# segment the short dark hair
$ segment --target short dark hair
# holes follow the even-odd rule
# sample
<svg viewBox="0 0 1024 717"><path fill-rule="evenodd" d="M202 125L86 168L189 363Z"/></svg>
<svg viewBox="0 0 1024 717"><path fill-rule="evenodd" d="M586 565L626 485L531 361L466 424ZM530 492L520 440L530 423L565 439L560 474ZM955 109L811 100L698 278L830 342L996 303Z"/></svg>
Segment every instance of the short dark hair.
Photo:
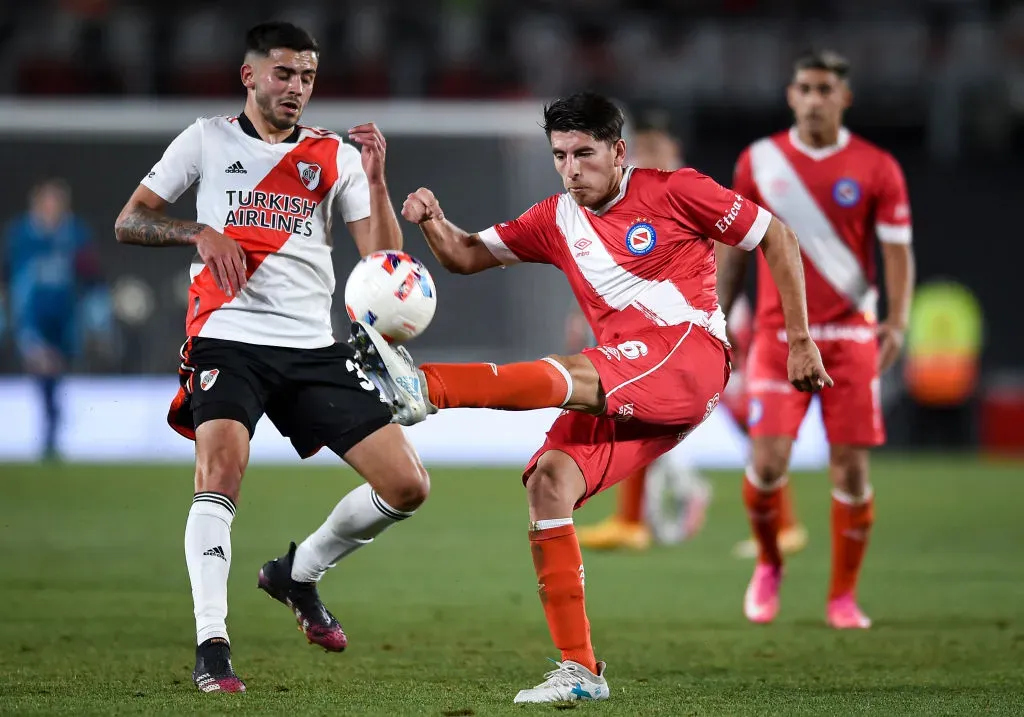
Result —
<svg viewBox="0 0 1024 717"><path fill-rule="evenodd" d="M273 21L259 24L249 29L246 35L246 54L254 53L264 57L268 56L271 50L278 48L289 49L296 52L309 51L319 53L319 45L312 35L306 30L288 22L280 21Z"/></svg>
<svg viewBox="0 0 1024 717"><path fill-rule="evenodd" d="M797 59L794 65L794 75L797 71L810 69L822 70L834 73L840 79L847 79L850 72L850 64L847 59L835 51L825 49L807 51Z"/></svg>
<svg viewBox="0 0 1024 717"><path fill-rule="evenodd" d="M622 110L609 98L593 92L580 92L564 98L557 99L545 106L543 112L544 122L543 127L549 140L553 132L581 131L598 140L613 143L621 139L625 119Z"/></svg>

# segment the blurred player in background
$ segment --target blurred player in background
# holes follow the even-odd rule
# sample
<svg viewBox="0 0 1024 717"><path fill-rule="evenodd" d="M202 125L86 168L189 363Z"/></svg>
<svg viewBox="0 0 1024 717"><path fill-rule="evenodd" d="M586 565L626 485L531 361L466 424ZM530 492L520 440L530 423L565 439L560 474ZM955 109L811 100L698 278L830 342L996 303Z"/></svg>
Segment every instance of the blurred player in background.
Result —
<svg viewBox="0 0 1024 717"><path fill-rule="evenodd" d="M447 270L464 275L523 262L552 264L564 272L599 344L573 356L556 356L515 364L426 364L418 369L405 349L392 347L373 329L359 321L353 323L353 339L378 375L401 423L413 424L441 408L476 407L517 410L564 408L524 472L530 519L529 540L548 628L562 659L538 686L518 692L515 703L608 698L605 664L596 660L584 603L584 567L571 513L591 496L623 480L676 446L715 409L729 377L729 361L724 318L717 301L713 239L748 251L760 246L782 291L790 335L789 378L800 390L816 391L831 383L807 328L804 284L796 235L764 209L689 168L670 173L627 167L622 112L611 100L591 92L557 100L544 109L544 127L566 192L541 201L516 219L470 234L449 223L431 190L422 188L406 198L402 216L419 225L433 253Z"/></svg>
<svg viewBox="0 0 1024 717"><path fill-rule="evenodd" d="M842 116L851 103L847 61L831 51L805 55L797 61L787 97L796 119L794 128L757 141L741 154L735 170L735 190L770 210L798 231L806 279L812 338L818 343L836 386L821 396L823 417L830 445L832 567L826 610L827 622L835 628L868 628L871 623L856 601L856 586L873 521L873 493L868 474L869 449L885 442L878 379L900 355L915 280L910 210L903 174L894 157L844 128ZM759 260L755 334L749 360L750 427L754 454L743 481L743 494L760 554L743 602L747 619L760 623L772 622L778 612L783 563L778 538L781 493L794 440L811 396L791 390L786 379L787 333L779 290L768 265ZM740 252L719 251L719 287L726 312L742 287L747 260ZM876 239L881 244L888 304L887 320L878 323L875 260Z"/></svg>
<svg viewBox="0 0 1024 717"><path fill-rule="evenodd" d="M8 276L12 326L18 351L26 371L36 377L40 388L44 410L44 456L50 460L58 457L57 437L60 417L58 390L62 376L68 369L80 346L79 303L82 295L100 286L99 260L87 226L71 212L71 190L63 179L49 178L35 185L30 192L28 212L11 223L6 233L4 262Z"/></svg>
<svg viewBox="0 0 1024 717"><path fill-rule="evenodd" d="M259 570L258 587L287 606L308 640L330 651L342 651L348 643L341 626L320 600L316 584L330 567L400 520L406 520L428 495L428 475L348 344L334 342L330 316L334 281L330 231L333 212L337 208L361 254L402 247L402 235L384 182L385 140L372 123L349 129L349 138L362 146L361 153L331 131L297 124L311 96L319 60L319 46L308 32L289 23L275 22L256 26L248 32L240 79L248 92L244 110L236 117L200 118L179 135L135 191L116 221L118 241L152 247L195 246L186 328L187 339L181 351L180 388L167 417L170 425L196 444L195 492L185 527L185 554L194 603L197 647L193 679L200 692L241 692L246 688L233 669L227 629L227 586L232 557L230 532L256 424L265 413L303 459L327 447L351 465L367 481L346 495L317 531ZM164 209L198 182L195 222L167 217ZM316 495L309 504L318 507L324 498Z"/></svg>
<svg viewBox="0 0 1024 717"><path fill-rule="evenodd" d="M748 358L753 334L753 319L750 304L745 295L739 295L733 303L728 315L728 327L734 351L733 372L722 399L723 403L742 431L749 436ZM805 526L797 521L788 479L784 478L779 491L779 522L778 545L782 554L794 554L804 549L808 541L808 532ZM736 558L753 559L758 556L758 543L751 537L738 542L734 547L733 554Z"/></svg>
<svg viewBox="0 0 1024 717"><path fill-rule="evenodd" d="M684 464L678 456L666 454L618 485L617 511L600 524L579 530L579 540L582 547L600 550L624 548L640 551L649 547L653 535L662 543L680 541L692 536L703 526L712 491L709 482L696 469ZM672 129L668 113L661 111L649 111L639 115L634 125L631 151L633 167L675 171L685 166L682 140ZM750 333L749 307L738 301L735 309L728 317L728 325L733 337L733 373L721 400L742 429L746 430L747 403L743 373ZM788 484L783 489L783 501L779 540L782 552L797 552L806 545L806 529L795 521ZM567 329L567 346L570 353L580 351L592 338L583 313L577 310L570 313ZM755 557L756 545L751 539L738 544L734 552L739 557ZM657 480L652 484L647 480L650 475Z"/></svg>

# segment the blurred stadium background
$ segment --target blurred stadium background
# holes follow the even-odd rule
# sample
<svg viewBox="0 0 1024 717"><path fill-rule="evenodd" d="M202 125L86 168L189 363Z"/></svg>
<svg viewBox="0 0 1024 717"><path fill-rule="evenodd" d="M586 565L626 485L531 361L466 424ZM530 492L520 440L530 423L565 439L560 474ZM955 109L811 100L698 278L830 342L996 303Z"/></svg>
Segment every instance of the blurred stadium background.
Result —
<svg viewBox="0 0 1024 717"><path fill-rule="evenodd" d="M389 183L396 200L424 183L435 189L462 226L481 227L512 216L559 187L537 124L542 100L583 86L619 97L634 117L662 111L683 140L687 162L727 184L738 152L752 140L789 124L782 92L795 54L809 46L835 46L854 63L855 105L847 120L852 127L893 152L905 168L913 204L921 285L951 280L978 302L979 328L969 305L933 312L910 348L967 355L960 386L939 397L927 386L906 386L907 365L887 376L884 394L893 447L936 445L1021 450L1024 335L1007 291L1017 279L1024 254L1011 217L1022 187L1024 123L1024 5L992 0L915 0L860 3L738 0L715 2L504 2L344 3L302 0L282 6L267 2L181 2L168 5L100 0L6 4L0 15L0 144L8 172L0 199L0 219L12 220L25 211L29 187L43 176L61 176L70 184L74 211L90 228L102 262L103 291L94 291L79 304L83 331L74 376L124 378L68 381L61 446L73 456L115 458L123 446L158 446L177 456L187 447L163 429L156 404L172 385L187 285L187 254L176 250L154 252L116 245L111 223L125 198L174 135L197 115L238 112L244 98L237 77L239 35L259 18L284 17L308 25L326 49L307 121L339 130L369 118L378 122L389 138ZM411 226L406 245L434 267L441 303L434 326L414 345L419 359L529 358L561 348L570 295L556 272L529 268L468 278L444 276ZM0 456L29 459L39 451L37 394L26 383L6 379L0 384L6 405ZM97 444L95 411L143 407L151 414L119 443ZM14 377L21 368L9 330L0 339L0 370ZM335 250L340 285L357 255L344 236ZM740 438L731 434L699 457L709 461ZM824 456L819 445L805 441L807 461ZM113 402L122 391L136 398L116 409ZM339 336L347 330L344 312L338 311ZM193 211L183 198L176 211Z"/></svg>
<svg viewBox="0 0 1024 717"><path fill-rule="evenodd" d="M855 101L846 124L896 155L905 170L912 200L920 291L905 359L884 379L883 396L890 439L875 474L897 497L888 509L881 489L878 543L892 547L865 589L880 602L906 631L887 632L878 649L861 640L852 649L858 667L896 692L917 678L951 692L921 693L912 702L862 702L868 713L1001 711L998 685L1017 685L1013 705L1020 704L1021 584L1019 550L1024 544L1016 513L999 507L1020 504L1020 462L993 469L988 458L1024 456L1024 333L1015 297L1024 257L1017 217L1024 187L1024 4L997 0L522 0L211 2L152 3L111 0L5 2L0 10L0 221L14 221L26 211L30 188L43 177L61 177L70 186L73 212L88 226L100 258L102 282L79 297L80 348L59 393L64 408L57 441L66 464L36 466L43 444L41 397L17 356L7 301L0 315L0 496L3 552L36 551L17 565L32 579L6 593L16 616L64 610L84 621L110 610L100 594L71 607L84 584L143 573L148 614L177 653L139 657L140 684L159 679L165 690L185 690L190 616L178 538L189 491L186 467L174 486L142 488L143 504L117 500L138 486L134 468L105 471L107 463L189 462L193 447L168 429L163 419L174 390L187 291L189 252L117 246L111 226L124 201L176 134L198 115L238 113L244 101L238 70L243 29L269 17L289 19L309 27L324 49L314 97L303 121L337 130L374 119L388 138L388 178L394 201L424 184L442 196L448 216L469 229L510 218L559 187L538 122L545 99L585 87L611 93L636 117L661 111L683 140L687 163L729 185L735 158L746 144L791 123L783 94L794 56L809 46L836 48L852 60ZM477 546L476 565L506 554L522 574L487 593L494 613L478 615L479 599L456 603L427 564L401 552L410 534L389 537L390 557L425 585L419 601L449 604L381 618L415 635L419 619L454 631L425 637L479 641L466 624L530 624L533 653L546 649L525 558L514 470L539 442L551 414L467 414L455 410L411 430L417 446L431 465L498 466L504 478L498 493L482 492L470 473L452 475L458 497L435 476L437 517L417 527L421 549L448 550L465 514L481 524L508 522L511 534ZM460 278L442 273L413 227L405 225L407 248L432 268L441 301L433 326L410 347L420 360L516 360L561 350L571 295L557 272L535 267ZM707 539L684 559L658 554L641 564L674 589L696 574L714 589L665 622L685 632L709 614L715 624L676 647L693 679L669 672L656 685L703 689L731 669L725 692L766 680L758 638L740 630L739 600L747 567L723 568L719 558L744 531L736 474L719 481ZM104 711L134 689L130 679L92 693L92 704L12 688L37 677L58 696L67 676L81 673L89 686L110 679L99 665L34 661L35 635L47 632L41 647L67 648L37 617L6 621L0 666L15 709ZM819 630L805 640L798 620L771 646L838 695L866 684L819 660L837 645ZM621 617L614 634L637 667L660 632L620 615L635 570L594 559L616 598L595 597L597 615ZM745 441L721 408L682 448L702 468L733 469L746 462ZM287 468L252 478L257 501L280 500L279 477L318 494L342 495L324 473ZM822 476L804 500L819 583L827 562L827 510ZM846 703L814 698L814 685L801 698L778 687L763 703L782 713L843 713ZM114 651L151 643L152 635L109 616L84 636L96 660L112 631L125 630ZM820 472L828 454L816 412L810 413L797 447L796 468ZM264 423L257 432L254 463L295 463L289 445ZM668 709L763 714L762 705L710 701ZM485 658L448 656L436 665L485 679ZM341 229L335 251L339 290L357 255ZM382 592L397 593L361 554L353 569ZM963 463L912 457L923 449L964 452ZM982 677L951 678L937 666L947 658ZM273 535L235 553L256 565ZM374 711L375 662L364 671L367 711ZM377 618L372 596L360 595L355 617ZM31 534L36 517L51 530L43 548ZM311 511L294 497L282 504L300 517ZM186 216L195 210L187 193L173 211ZM948 643L929 637L952 626L958 636ZM244 639L260 640L262 632L241 622ZM119 511L134 514L132 525L117 529ZM411 652L381 656L411 666ZM300 657L315 679L333 678ZM150 523L146 506L170 506ZM533 675L520 655L513 675ZM339 300L336 333L348 334ZM401 638L365 628L388 644ZM167 670L185 680L173 688ZM643 603L649 615L666 606Z"/></svg>

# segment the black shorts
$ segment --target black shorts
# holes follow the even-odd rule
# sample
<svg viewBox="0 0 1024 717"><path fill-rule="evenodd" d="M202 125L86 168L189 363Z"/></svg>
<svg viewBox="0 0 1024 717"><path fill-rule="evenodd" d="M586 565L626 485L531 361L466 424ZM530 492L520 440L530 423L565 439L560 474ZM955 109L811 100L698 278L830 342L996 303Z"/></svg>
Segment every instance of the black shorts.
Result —
<svg viewBox="0 0 1024 717"><path fill-rule="evenodd" d="M213 338L188 338L181 350L180 387L168 413L168 424L182 435L194 441L196 426L213 419L233 419L245 425L251 439L258 421L265 413L282 435L289 439L302 459L312 456L326 445L341 456L364 438L391 422L391 414L373 383L366 377L349 344L337 343L320 349L302 349L256 345Z"/></svg>

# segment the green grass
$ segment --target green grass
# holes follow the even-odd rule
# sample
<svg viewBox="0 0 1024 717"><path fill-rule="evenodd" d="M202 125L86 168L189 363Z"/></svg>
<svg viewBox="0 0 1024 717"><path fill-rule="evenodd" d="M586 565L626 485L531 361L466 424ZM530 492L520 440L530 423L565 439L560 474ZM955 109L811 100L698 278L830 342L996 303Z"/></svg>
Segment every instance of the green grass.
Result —
<svg viewBox="0 0 1024 717"><path fill-rule="evenodd" d="M524 496L516 471L433 470L433 495L421 512L342 564L321 585L325 600L346 626L351 646L345 654L328 654L305 643L287 611L255 588L258 567L312 530L356 478L351 472L300 466L250 471L235 523L229 618L236 668L247 682L247 694L200 696L191 683L194 632L181 538L192 489L189 467L0 466L0 605L0 712L177 714L212 711L305 714L367 714L482 715L552 711L510 705L516 690L537 683L555 654L546 633L527 544ZM861 587L862 602L877 625L865 633L839 633L823 627L823 608L828 572L828 492L823 475L798 475L794 484L799 513L811 529L811 546L789 563L780 618L772 627L746 625L739 606L751 565L729 557L732 542L746 533L737 475L715 476L716 493L707 527L693 542L640 555L586 555L588 602L597 654L608 661L613 700L576 708L592 715L793 714L1021 714L1024 710L1024 471L1014 466L943 457L876 460L877 524ZM577 514L577 523L593 522L609 511L613 497L605 494Z"/></svg>

